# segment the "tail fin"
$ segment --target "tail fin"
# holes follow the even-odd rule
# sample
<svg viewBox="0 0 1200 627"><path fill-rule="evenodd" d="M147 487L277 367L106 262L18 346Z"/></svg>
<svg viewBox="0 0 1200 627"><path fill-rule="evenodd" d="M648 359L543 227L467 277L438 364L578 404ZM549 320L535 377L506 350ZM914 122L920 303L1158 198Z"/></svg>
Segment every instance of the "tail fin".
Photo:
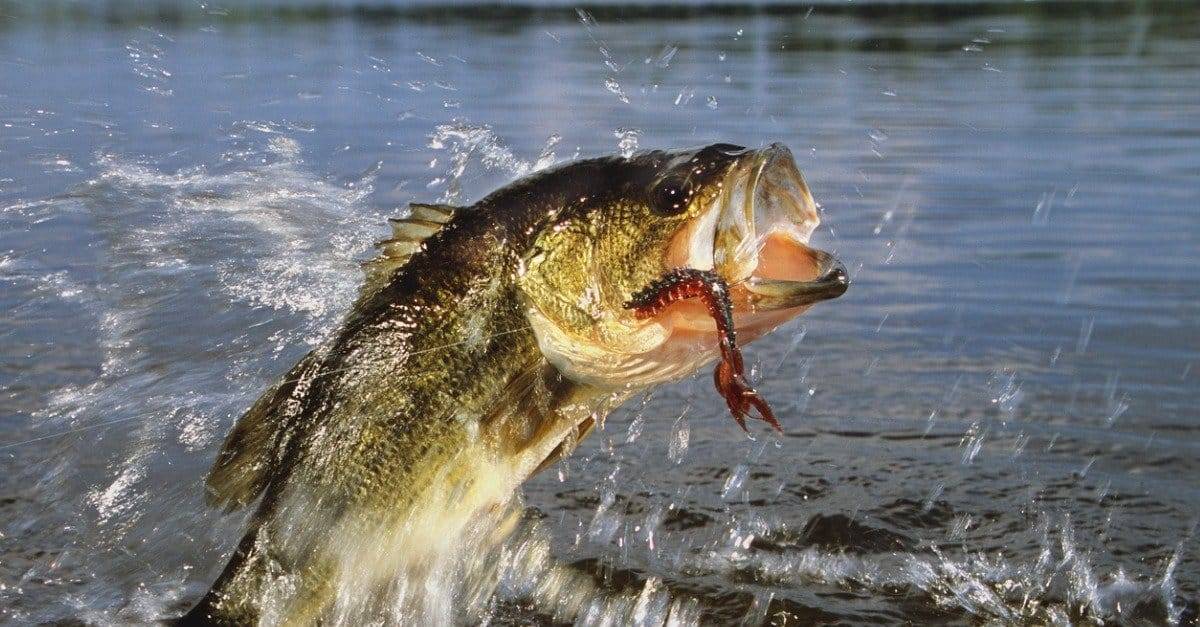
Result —
<svg viewBox="0 0 1200 627"><path fill-rule="evenodd" d="M172 627L205 627L221 625L222 623L207 612L207 606L203 604L194 607L188 612L181 617L172 620L164 621L165 625Z"/></svg>
<svg viewBox="0 0 1200 627"><path fill-rule="evenodd" d="M263 605L274 607L275 619L284 625L318 625L321 614L330 604L334 590L332 584L335 575L333 563L310 551L303 551L299 554L277 553L287 549L274 544L264 529L264 514L260 511L228 563L208 591L191 610L170 624L190 627L205 626L236 627L259 624ZM282 587L276 584L287 582Z"/></svg>
<svg viewBox="0 0 1200 627"><path fill-rule="evenodd" d="M249 593L258 591L246 591L246 596L232 599L233 603L221 603L231 582L240 576L244 578L249 574L253 580L253 575L261 571L262 560L252 560L260 527L255 522L241 540L234 554L216 581L202 598L183 616L167 623L175 627L190 627L252 625L258 623L258 614L253 604L246 601L255 600Z"/></svg>

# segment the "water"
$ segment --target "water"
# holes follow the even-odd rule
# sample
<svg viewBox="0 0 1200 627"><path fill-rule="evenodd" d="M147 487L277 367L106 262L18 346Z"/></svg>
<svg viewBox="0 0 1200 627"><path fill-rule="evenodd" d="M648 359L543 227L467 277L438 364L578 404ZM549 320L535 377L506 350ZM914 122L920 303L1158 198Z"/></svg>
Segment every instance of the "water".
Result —
<svg viewBox="0 0 1200 627"><path fill-rule="evenodd" d="M724 141L755 145L781 140L792 148L826 214L818 240L853 268L854 287L746 352L788 433L747 440L722 410L706 374L628 403L569 460L526 485L523 521L490 567L468 566L485 584L470 605L435 597L423 617L447 618L468 605L493 622L919 622L1162 622L1194 620L1200 589L1200 426L1196 414L1200 353L1200 130L1200 14L1186 4L819 5L814 8L575 9L553 5L512 10L306 3L299 9L182 3L147 9L119 2L102 6L0 4L0 604L0 622L141 622L182 610L216 577L245 518L204 508L200 482L227 428L265 387L335 326L360 281L357 265L400 207L411 200L472 199L524 172L576 156Z"/></svg>

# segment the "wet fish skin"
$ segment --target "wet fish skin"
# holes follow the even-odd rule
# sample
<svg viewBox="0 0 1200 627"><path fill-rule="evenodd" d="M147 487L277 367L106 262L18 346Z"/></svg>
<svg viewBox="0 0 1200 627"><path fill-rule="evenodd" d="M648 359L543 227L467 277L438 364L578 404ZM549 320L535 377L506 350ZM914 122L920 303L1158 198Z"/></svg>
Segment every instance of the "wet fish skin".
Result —
<svg viewBox="0 0 1200 627"><path fill-rule="evenodd" d="M437 555L477 513L507 501L525 478L567 452L602 416L641 388L691 373L705 356L650 377L571 372L575 364L654 346L662 332L637 326L623 306L630 296L672 267L671 241L720 197L724 177L752 151L718 144L701 150L644 153L631 158L612 157L580 161L522 179L465 208L446 209L447 221L417 219L399 227L390 247L410 246L402 238L420 232L411 254L394 264L378 266L338 332L291 370L282 383L266 393L232 430L208 480L210 503L231 509L260 499L244 538L209 592L180 622L184 624L307 624L322 616L347 585L371 589L403 567L416 567ZM684 199L664 209L663 194L673 189Z"/></svg>

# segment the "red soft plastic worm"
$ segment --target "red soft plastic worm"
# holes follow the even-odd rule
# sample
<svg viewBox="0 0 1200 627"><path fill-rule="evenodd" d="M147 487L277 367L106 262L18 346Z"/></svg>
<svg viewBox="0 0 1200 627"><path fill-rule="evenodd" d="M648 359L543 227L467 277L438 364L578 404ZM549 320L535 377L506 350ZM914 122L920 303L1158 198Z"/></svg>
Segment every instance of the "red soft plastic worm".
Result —
<svg viewBox="0 0 1200 627"><path fill-rule="evenodd" d="M714 372L714 383L724 398L733 417L742 428L747 431L745 420L752 405L757 410L763 420L782 433L782 428L768 404L746 381L742 356L737 344L728 284L715 272L686 268L678 268L668 272L645 288L635 293L625 305L640 319L655 317L673 303L692 298L700 298L716 324L718 334L721 359Z"/></svg>

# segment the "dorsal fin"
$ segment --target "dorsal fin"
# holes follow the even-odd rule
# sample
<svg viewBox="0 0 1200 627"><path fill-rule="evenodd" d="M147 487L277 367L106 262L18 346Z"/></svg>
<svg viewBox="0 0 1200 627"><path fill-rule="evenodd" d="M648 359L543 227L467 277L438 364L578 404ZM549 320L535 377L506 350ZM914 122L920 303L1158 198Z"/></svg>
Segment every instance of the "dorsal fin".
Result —
<svg viewBox="0 0 1200 627"><path fill-rule="evenodd" d="M412 255L421 250L426 240L437 232L453 218L459 207L441 204L410 203L410 214L406 217L389 219L393 231L390 238L380 241L376 245L380 252L375 258L363 264L366 277L362 290L362 297L368 297L386 285L396 271L406 263Z"/></svg>

